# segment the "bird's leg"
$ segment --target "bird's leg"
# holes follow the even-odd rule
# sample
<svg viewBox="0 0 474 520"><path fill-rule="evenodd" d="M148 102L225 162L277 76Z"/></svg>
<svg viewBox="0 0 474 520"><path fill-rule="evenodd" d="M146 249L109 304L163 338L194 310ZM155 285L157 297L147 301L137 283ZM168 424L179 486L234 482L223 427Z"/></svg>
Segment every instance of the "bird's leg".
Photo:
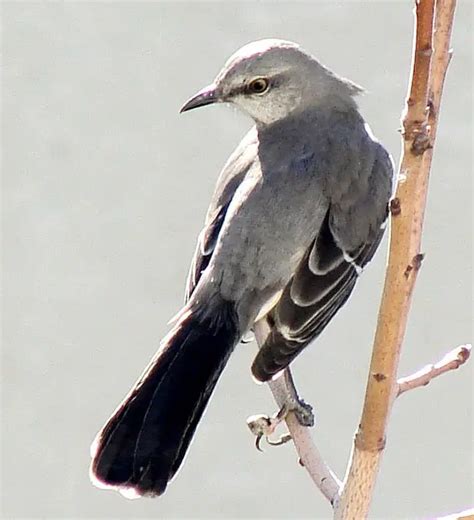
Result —
<svg viewBox="0 0 474 520"><path fill-rule="evenodd" d="M312 406L307 403L302 399L298 395L290 369L288 368L283 372L284 381L287 393L286 400L281 409L280 408L279 416L286 407L285 413L282 418L282 421L288 413L293 412L302 426L310 427L314 426L315 418L312 410Z"/></svg>
<svg viewBox="0 0 474 520"><path fill-rule="evenodd" d="M256 447L261 452L260 444L263 437L265 437L267 443L273 446L282 445L290 440L291 436L288 432L283 434L276 440L272 440L270 437L275 431L278 425L286 418L289 413L294 413L298 421L301 425L309 427L314 425L314 415L312 411L312 407L306 403L298 396L290 370L286 369L280 377L269 383L272 388L273 385L282 398L278 401L283 403L279 411L271 417L264 415L258 415L252 416L247 419L247 423L250 430L256 437Z"/></svg>

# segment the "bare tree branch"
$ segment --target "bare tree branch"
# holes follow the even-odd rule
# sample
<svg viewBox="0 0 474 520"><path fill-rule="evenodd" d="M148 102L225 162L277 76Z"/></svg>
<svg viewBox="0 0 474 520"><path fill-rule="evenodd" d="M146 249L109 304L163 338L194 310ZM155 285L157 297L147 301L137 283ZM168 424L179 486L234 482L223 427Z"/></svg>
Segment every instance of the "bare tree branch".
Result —
<svg viewBox="0 0 474 520"><path fill-rule="evenodd" d="M397 390L397 375L400 353L406 327L415 281L423 259L420 249L422 228L433 145L438 116L443 83L449 59L448 51L455 6L455 0L438 0L435 19L435 0L417 0L416 5L416 25L411 84L403 118L403 152L400 167L397 191L392 206L390 247L387 271L375 338L362 417L356 434L350 463L347 470L342 493L334 515L336 519L361 519L367 517L383 450L385 446L385 433L391 409Z"/></svg>
<svg viewBox="0 0 474 520"><path fill-rule="evenodd" d="M397 397L406 392L429 384L431 380L449 371L457 369L469 359L472 347L471 345L462 345L452 350L443 357L440 361L435 364L431 364L427 365L415 373L409 376L401 378L398 380L396 397Z"/></svg>

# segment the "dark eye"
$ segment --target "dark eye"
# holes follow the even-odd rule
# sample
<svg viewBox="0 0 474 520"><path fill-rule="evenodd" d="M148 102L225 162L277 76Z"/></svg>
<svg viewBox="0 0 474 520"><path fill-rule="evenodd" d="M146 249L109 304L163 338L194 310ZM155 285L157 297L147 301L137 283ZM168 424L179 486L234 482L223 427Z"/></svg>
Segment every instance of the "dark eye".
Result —
<svg viewBox="0 0 474 520"><path fill-rule="evenodd" d="M248 90L250 93L257 94L262 94L268 90L269 86L269 80L265 78L257 78L253 80L248 84Z"/></svg>

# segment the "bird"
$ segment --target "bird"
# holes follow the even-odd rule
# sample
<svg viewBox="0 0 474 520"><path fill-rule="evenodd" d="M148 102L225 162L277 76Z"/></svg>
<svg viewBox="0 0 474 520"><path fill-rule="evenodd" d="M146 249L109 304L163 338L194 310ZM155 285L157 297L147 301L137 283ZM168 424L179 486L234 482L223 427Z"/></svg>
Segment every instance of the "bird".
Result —
<svg viewBox="0 0 474 520"><path fill-rule="evenodd" d="M386 228L393 185L393 164L390 154L375 137L358 109L356 97L363 92L360 86L335 74L296 43L278 39L265 39L249 43L231 55L212 83L187 101L180 112L218 103L231 104L252 118L253 125L227 161L218 178L186 281L185 303L146 370L98 434L92 446L91 478L96 485L117 490L129 497L160 497L179 469L218 380L235 348L258 320L266 320L271 331L252 363L251 373L259 383L275 379L321 333L350 296L364 267L373 257Z"/></svg>

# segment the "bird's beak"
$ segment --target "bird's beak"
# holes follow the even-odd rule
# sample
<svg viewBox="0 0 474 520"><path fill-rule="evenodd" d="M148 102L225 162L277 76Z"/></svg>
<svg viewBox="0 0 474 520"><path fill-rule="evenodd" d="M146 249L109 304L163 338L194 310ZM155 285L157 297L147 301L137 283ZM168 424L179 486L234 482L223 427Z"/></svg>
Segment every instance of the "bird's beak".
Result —
<svg viewBox="0 0 474 520"><path fill-rule="evenodd" d="M201 90L191 98L184 104L180 110L180 113L193 109L215 103L219 101L219 99L216 93L216 87L213 83Z"/></svg>

